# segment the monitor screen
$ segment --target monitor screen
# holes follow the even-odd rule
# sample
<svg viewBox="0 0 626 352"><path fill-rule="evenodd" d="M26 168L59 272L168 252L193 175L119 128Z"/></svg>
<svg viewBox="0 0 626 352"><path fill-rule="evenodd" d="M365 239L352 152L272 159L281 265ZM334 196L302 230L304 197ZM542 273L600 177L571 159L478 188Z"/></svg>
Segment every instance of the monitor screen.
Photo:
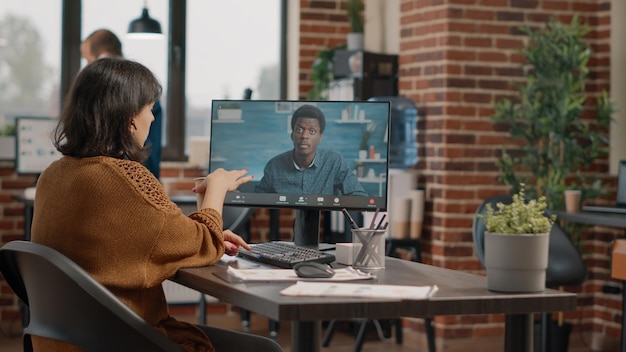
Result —
<svg viewBox="0 0 626 352"><path fill-rule="evenodd" d="M227 193L224 205L269 208L292 208L297 210L294 227L294 242L298 245L313 247L318 245L320 216L320 210L358 210L365 211L386 210L387 200L390 112L390 103L386 101L318 101L254 100L214 100L212 104L209 172L222 168L229 170L246 168L254 177L252 181L243 185L236 191Z"/></svg>
<svg viewBox="0 0 626 352"><path fill-rule="evenodd" d="M362 101L356 102L337 101L317 102L301 101L215 100L212 105L209 172L221 167L228 170L247 168L254 177L253 181L240 187L238 191L227 193L225 204L253 207L339 210L345 208L352 210L385 210L387 202L388 147L388 133L390 117L390 103L385 101L371 102ZM292 120L294 112L298 118Z"/></svg>
<svg viewBox="0 0 626 352"><path fill-rule="evenodd" d="M52 140L52 133L56 126L58 121L54 119L42 117L16 117L16 162L15 166L17 174L40 174L54 161L60 158L63 155L55 149Z"/></svg>

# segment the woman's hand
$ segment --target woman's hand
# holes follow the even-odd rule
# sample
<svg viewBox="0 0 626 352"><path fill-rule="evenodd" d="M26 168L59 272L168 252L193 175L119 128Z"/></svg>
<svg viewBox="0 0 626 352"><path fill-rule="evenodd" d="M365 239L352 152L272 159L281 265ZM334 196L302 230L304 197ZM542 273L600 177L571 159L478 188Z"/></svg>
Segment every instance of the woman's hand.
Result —
<svg viewBox="0 0 626 352"><path fill-rule="evenodd" d="M224 230L223 232L225 249L225 253L232 256L236 255L240 246L248 250L252 249L241 237L230 230Z"/></svg>
<svg viewBox="0 0 626 352"><path fill-rule="evenodd" d="M216 190L220 189L224 190L224 194L227 191L235 191L239 186L252 180L253 179L253 175L244 176L248 173L248 169L234 170L229 171L222 168L219 168L208 175L202 183L192 189L193 193L205 193L208 189L212 189Z"/></svg>
<svg viewBox="0 0 626 352"><path fill-rule="evenodd" d="M222 214L223 204L226 192L231 191L235 191L239 186L252 180L254 175L245 176L248 172L248 169L226 171L225 169L219 168L208 175L205 180L191 190L195 193L205 193L200 208L212 208Z"/></svg>

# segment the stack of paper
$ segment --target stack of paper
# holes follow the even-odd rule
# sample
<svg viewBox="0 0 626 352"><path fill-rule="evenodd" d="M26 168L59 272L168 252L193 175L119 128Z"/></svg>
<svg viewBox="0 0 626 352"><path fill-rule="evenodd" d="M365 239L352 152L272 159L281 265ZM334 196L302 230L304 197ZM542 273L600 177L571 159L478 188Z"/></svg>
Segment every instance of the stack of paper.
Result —
<svg viewBox="0 0 626 352"><path fill-rule="evenodd" d="M434 295L438 289L437 285L427 286L412 286L390 285L355 284L345 283L323 283L299 282L281 291L281 294L291 296L309 296L332 297L349 297L372 298L393 298L413 300L419 300L428 299Z"/></svg>

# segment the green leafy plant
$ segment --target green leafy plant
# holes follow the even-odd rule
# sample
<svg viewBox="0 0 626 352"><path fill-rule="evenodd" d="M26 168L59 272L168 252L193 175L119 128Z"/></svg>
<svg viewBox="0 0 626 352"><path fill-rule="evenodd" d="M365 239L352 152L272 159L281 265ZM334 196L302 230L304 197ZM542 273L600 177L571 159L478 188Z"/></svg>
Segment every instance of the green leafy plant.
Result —
<svg viewBox="0 0 626 352"><path fill-rule="evenodd" d="M310 100L328 100L328 90L330 81L334 78L334 56L335 48L329 48L318 52L312 66L311 80L313 84L312 89L307 92L307 98Z"/></svg>
<svg viewBox="0 0 626 352"><path fill-rule="evenodd" d="M521 183L518 193L513 195L513 202L510 204L496 203L497 209L493 209L490 204L487 203L486 212L481 215L484 221L487 232L501 234L544 234L550 232L553 224L556 219L555 215L548 216L545 211L547 204L545 196L541 196L537 199L532 199L527 202L525 198L524 185Z"/></svg>
<svg viewBox="0 0 626 352"><path fill-rule="evenodd" d="M581 118L586 100L585 80L589 72L587 64L592 52L582 39L590 31L575 16L568 27L552 18L543 29L521 28L531 40L521 51L527 62L522 65L527 74L526 83L518 85L519 96L516 100L502 99L494 104L495 113L492 117L493 122L507 127L511 138L519 142L518 146L503 150L501 159L497 162L504 183L513 186L513 193L521 183L529 185L527 191L530 197L545 196L549 210L564 209L564 189L581 189L583 199L590 199L606 193L606 186L592 176L584 176L583 171L588 171L596 159L606 156L608 152L608 130L614 110L606 92L602 92L596 99L595 119L585 119Z"/></svg>
<svg viewBox="0 0 626 352"><path fill-rule="evenodd" d="M0 126L0 136L15 136L16 134L16 128L15 124L8 122Z"/></svg>
<svg viewBox="0 0 626 352"><path fill-rule="evenodd" d="M355 33L364 33L364 19L361 11L363 7L363 0L349 0L343 3L343 9L347 12L347 17L350 24L350 32Z"/></svg>
<svg viewBox="0 0 626 352"><path fill-rule="evenodd" d="M368 142L372 134L374 133L376 126L374 123L368 123L364 129L363 132L360 144L360 150L366 150L368 145Z"/></svg>

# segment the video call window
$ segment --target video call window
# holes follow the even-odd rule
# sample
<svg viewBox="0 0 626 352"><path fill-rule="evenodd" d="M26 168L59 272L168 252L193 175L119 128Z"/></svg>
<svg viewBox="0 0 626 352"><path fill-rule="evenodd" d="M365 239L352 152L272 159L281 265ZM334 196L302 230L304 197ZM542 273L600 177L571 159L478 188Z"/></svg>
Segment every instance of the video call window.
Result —
<svg viewBox="0 0 626 352"><path fill-rule="evenodd" d="M239 192L227 195L227 201L241 202L247 205L257 205L294 206L308 206L315 205L332 209L349 205L364 209L385 208L387 191L389 102L363 102L339 101L321 102L297 101L219 100L214 100L212 105L211 130L210 171L220 168L231 169L247 168L254 177L253 181L240 187ZM340 157L364 193L343 194L353 188L345 184L346 189L336 192L312 192L295 190L276 192L284 196L283 201L261 195L257 188L264 176L264 170L271 159L286 152L293 150L291 119L295 111L303 105L312 105L322 112L325 120L325 128L316 149L332 152ZM335 200L332 195L341 196Z"/></svg>

